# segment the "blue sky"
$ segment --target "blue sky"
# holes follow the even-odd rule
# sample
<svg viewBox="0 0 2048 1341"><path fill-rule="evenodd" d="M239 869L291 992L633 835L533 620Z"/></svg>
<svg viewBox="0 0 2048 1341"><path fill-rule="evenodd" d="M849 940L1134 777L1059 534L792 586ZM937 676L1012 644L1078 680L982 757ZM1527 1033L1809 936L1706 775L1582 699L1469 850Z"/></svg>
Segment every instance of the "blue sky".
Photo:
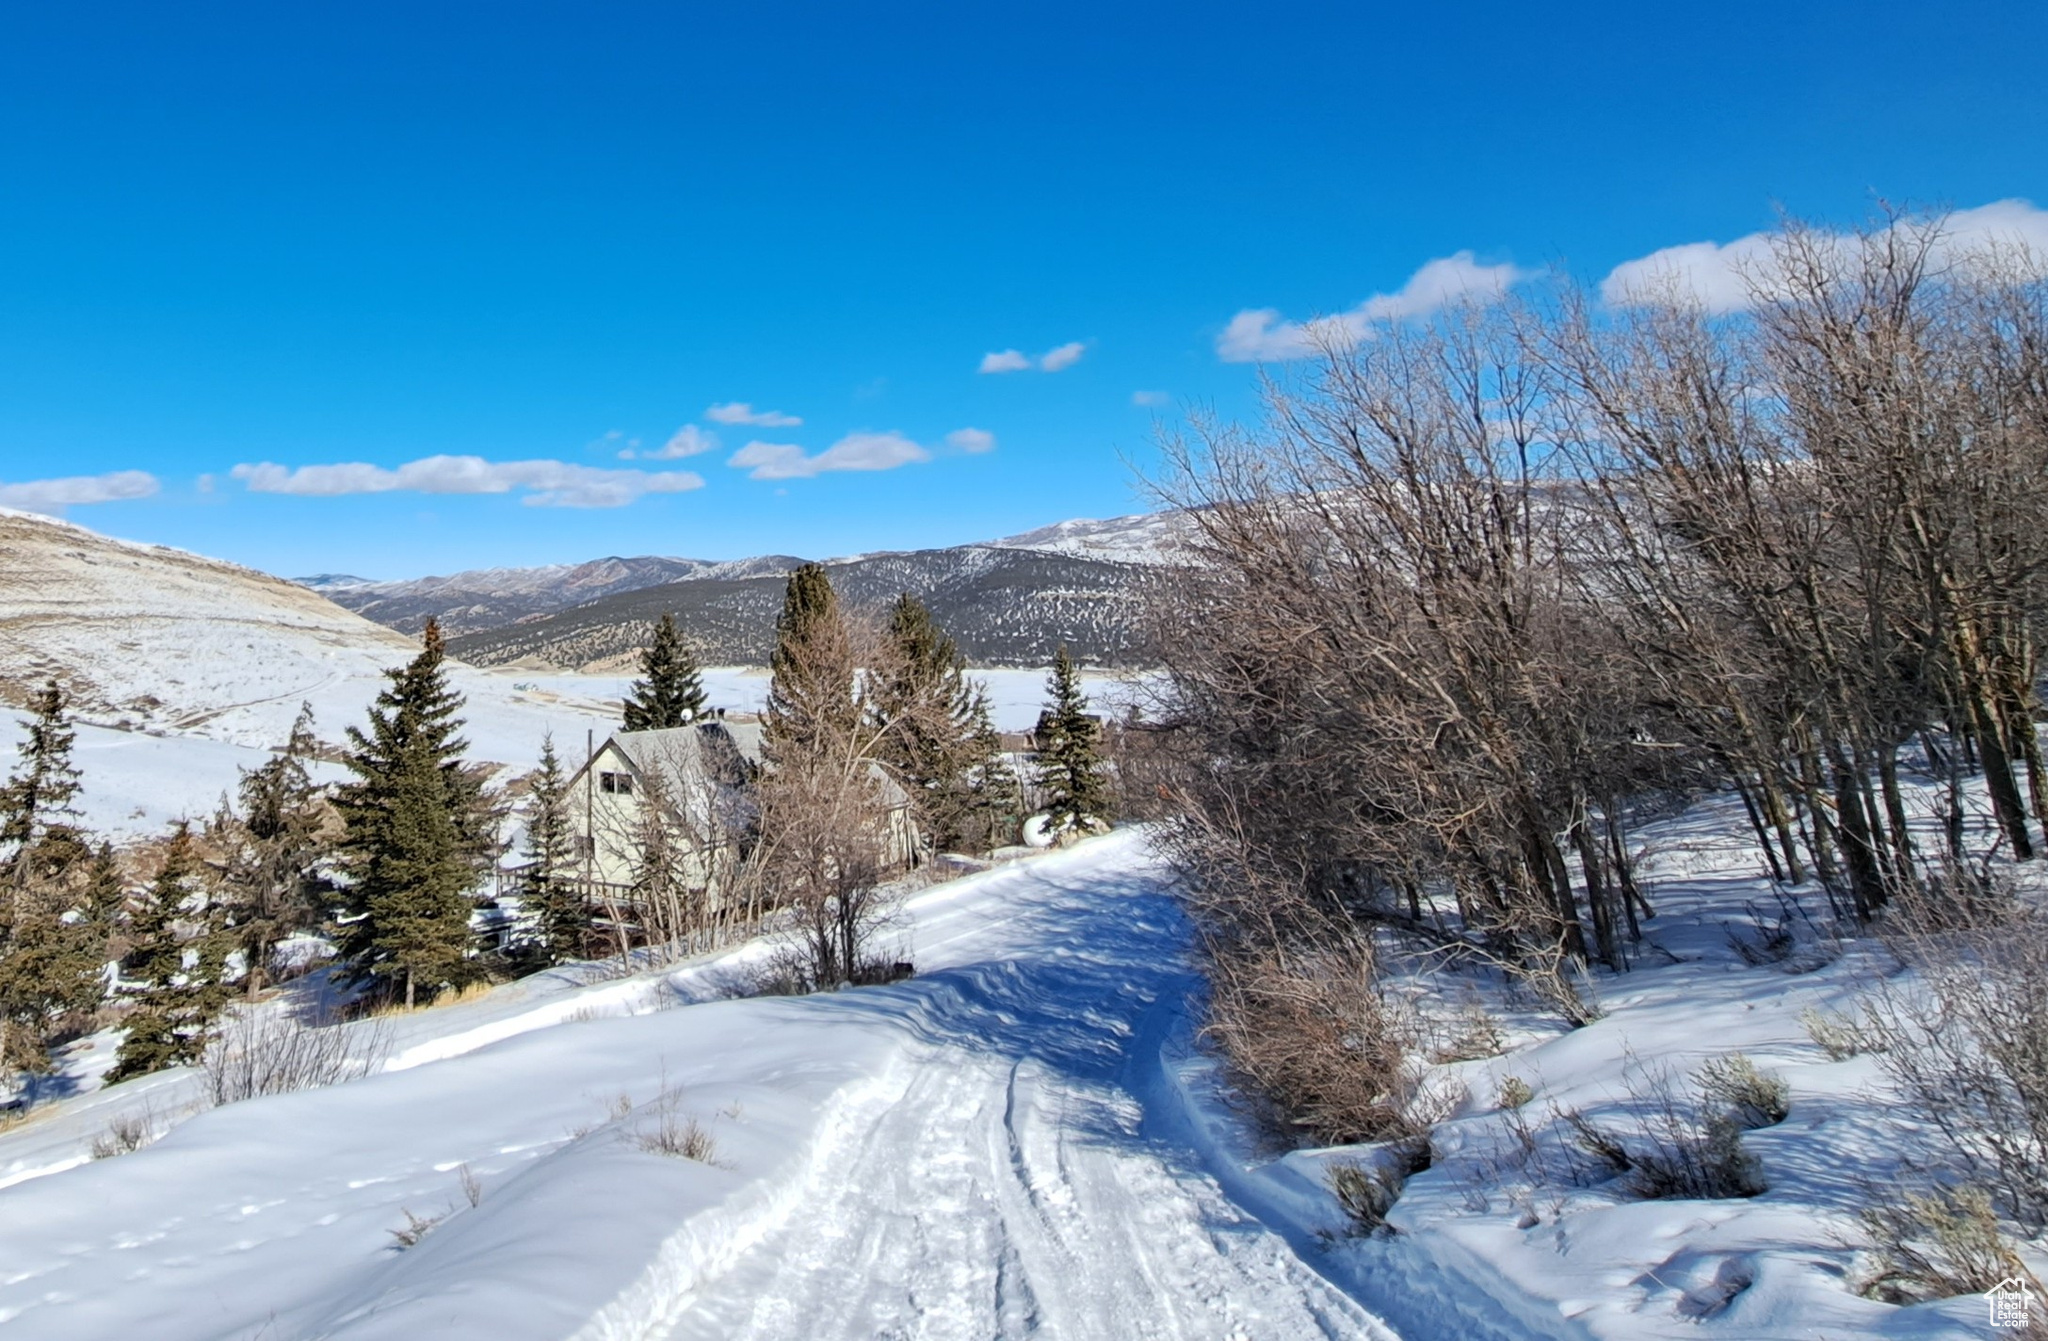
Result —
<svg viewBox="0 0 2048 1341"><path fill-rule="evenodd" d="M440 4L11 6L0 52L0 500L290 574L341 570L380 578L621 554L828 554L986 539L1068 517L1135 511L1154 424L1198 405L1249 412L1259 359L1288 354L1293 321L1324 313L1398 319L1449 293L1560 265L1592 282L1674 245L1740 240L1785 208L1842 224L1863 218L1875 196L1974 208L2048 198L2048 6L1859 4L1060 6ZM2041 213L2012 203L1985 219L2037 230Z"/></svg>

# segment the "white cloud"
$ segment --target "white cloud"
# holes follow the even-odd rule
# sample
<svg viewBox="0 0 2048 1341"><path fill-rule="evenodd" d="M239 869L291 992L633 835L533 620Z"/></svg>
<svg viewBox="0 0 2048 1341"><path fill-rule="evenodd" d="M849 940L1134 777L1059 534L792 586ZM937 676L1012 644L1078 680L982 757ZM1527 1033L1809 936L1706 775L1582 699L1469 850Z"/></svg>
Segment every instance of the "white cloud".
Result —
<svg viewBox="0 0 2048 1341"><path fill-rule="evenodd" d="M809 456L801 446L757 441L748 443L726 461L729 466L748 469L750 478L764 480L806 478L828 472L851 471L881 471L930 460L930 451L897 432L856 432L843 437L821 453Z"/></svg>
<svg viewBox="0 0 2048 1341"><path fill-rule="evenodd" d="M1132 406L1150 408L1166 405L1170 399L1168 393L1162 391L1146 390L1134 391L1131 397Z"/></svg>
<svg viewBox="0 0 2048 1341"><path fill-rule="evenodd" d="M142 498L157 494L160 486L156 476L141 470L127 470L92 476L78 476L0 484L0 506L53 515L61 515L66 507Z"/></svg>
<svg viewBox="0 0 2048 1341"><path fill-rule="evenodd" d="M1077 341L1063 344L1049 351L1039 359L1039 367L1046 372L1059 372L1079 362L1085 352L1085 343Z"/></svg>
<svg viewBox="0 0 2048 1341"><path fill-rule="evenodd" d="M803 421L800 417L773 410L757 411L747 401L713 404L705 411L704 418L719 424L765 427L792 427L801 425Z"/></svg>
<svg viewBox="0 0 2048 1341"><path fill-rule="evenodd" d="M986 430L970 427L966 427L947 433L945 440L948 445L964 453L981 454L994 450L997 444L994 434Z"/></svg>
<svg viewBox="0 0 2048 1341"><path fill-rule="evenodd" d="M1778 287L1770 234L1759 232L1726 243L1698 242L1668 247L1616 266L1600 284L1601 297L1612 305L1632 305L1670 300L1695 301L1709 313L1726 313L1750 308L1759 292L1767 296ZM1941 221L1932 256L1937 265L1990 246L2025 248L2038 267L2048 260L2048 213L2021 199L2008 199L1951 214ZM1823 242L1843 249L1844 259L1855 242L1851 234L1824 235ZM1894 226L1917 230L1929 225L1914 219Z"/></svg>
<svg viewBox="0 0 2048 1341"><path fill-rule="evenodd" d="M997 374L1028 370L1033 366L1033 359L1014 348L1002 351L986 353L979 364L978 371L983 374Z"/></svg>
<svg viewBox="0 0 2048 1341"><path fill-rule="evenodd" d="M685 425L677 430L659 450L635 453L630 451L620 453L622 458L631 458L667 460L688 457L716 449L721 445L716 435L692 425Z"/></svg>
<svg viewBox="0 0 2048 1341"><path fill-rule="evenodd" d="M649 493L681 493L703 487L703 478L693 472L651 472L629 469L607 469L549 460L491 462L476 456L436 455L389 468L363 463L287 467L273 463L237 464L229 473L253 492L321 497L402 491L438 494L497 494L523 490L525 505L587 508L624 506Z"/></svg>
<svg viewBox="0 0 2048 1341"><path fill-rule="evenodd" d="M1085 354L1087 346L1084 341L1072 341L1060 345L1035 358L1015 348L984 354L977 371L984 374L997 374L1025 371L1036 369L1051 373L1060 372L1077 364Z"/></svg>
<svg viewBox="0 0 2048 1341"><path fill-rule="evenodd" d="M1376 326L1423 317L1459 302L1489 303L1501 297L1510 286L1534 275L1511 264L1479 265L1470 250L1426 262L1395 294L1376 294L1347 312L1303 322L1286 321L1277 309L1247 309L1235 314L1216 341L1217 354L1226 362L1270 362L1317 356L1327 347L1347 348L1369 338Z"/></svg>

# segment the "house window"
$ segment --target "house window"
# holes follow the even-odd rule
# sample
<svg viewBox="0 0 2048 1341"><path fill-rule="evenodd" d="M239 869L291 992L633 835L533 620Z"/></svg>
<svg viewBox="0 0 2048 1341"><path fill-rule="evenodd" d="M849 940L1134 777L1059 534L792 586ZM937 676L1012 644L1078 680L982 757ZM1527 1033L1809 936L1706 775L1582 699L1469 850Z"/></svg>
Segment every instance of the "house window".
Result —
<svg viewBox="0 0 2048 1341"><path fill-rule="evenodd" d="M609 794L630 795L633 791L633 778L629 773L601 772L599 780L600 791Z"/></svg>

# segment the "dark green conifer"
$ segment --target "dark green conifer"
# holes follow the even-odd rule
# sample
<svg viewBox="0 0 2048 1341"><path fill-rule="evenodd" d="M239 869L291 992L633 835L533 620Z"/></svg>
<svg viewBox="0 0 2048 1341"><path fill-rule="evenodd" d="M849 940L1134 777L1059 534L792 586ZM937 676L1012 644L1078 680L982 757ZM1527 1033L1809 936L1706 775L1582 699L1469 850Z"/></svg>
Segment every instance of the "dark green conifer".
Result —
<svg viewBox="0 0 2048 1341"><path fill-rule="evenodd" d="M651 645L641 654L642 678L631 686L624 702L623 723L627 731L660 730L684 725L705 714L707 701L698 665L689 646L682 637L673 614L664 613L655 628Z"/></svg>
<svg viewBox="0 0 2048 1341"><path fill-rule="evenodd" d="M847 650L851 636L824 568L815 563L801 566L788 579L783 610L778 618L776 643L770 659L771 681L764 716L764 749L772 763L778 754L811 749L821 739L846 734L860 712L855 693L855 671Z"/></svg>
<svg viewBox="0 0 2048 1341"><path fill-rule="evenodd" d="M469 942L470 894L496 855L496 808L483 790L481 773L464 766L460 694L449 686L444 668L445 647L436 621L428 620L420 654L406 666L386 672L390 682L371 708L367 732L353 727L347 731L352 750L345 762L356 778L339 789L334 802L345 826L341 852L348 881L340 949L352 980L374 982L411 1008L421 987L430 992L462 976Z"/></svg>
<svg viewBox="0 0 2048 1341"><path fill-rule="evenodd" d="M919 799L920 818L935 846L942 850L954 849L966 839L973 808L977 713L985 719L984 695L965 676L965 661L952 639L937 626L924 604L905 592L892 607L888 630L895 654L886 683L880 686L877 708L886 728L884 757L912 796Z"/></svg>
<svg viewBox="0 0 2048 1341"><path fill-rule="evenodd" d="M1055 837L1088 831L1108 821L1111 814L1109 787L1103 773L1098 723L1087 713L1088 701L1082 692L1077 671L1063 643L1059 646L1047 687L1050 702L1038 721L1038 785L1047 793L1048 829Z"/></svg>
<svg viewBox="0 0 2048 1341"><path fill-rule="evenodd" d="M205 886L205 870L188 825L179 823L164 849L156 876L136 900L129 919L131 949L123 966L125 978L141 986L128 1019L128 1031L107 1082L111 1083L197 1060L204 1048L206 1030L227 999L226 960L229 943L219 909Z"/></svg>
<svg viewBox="0 0 2048 1341"><path fill-rule="evenodd" d="M22 763L0 788L0 1072L14 1067L40 1069L47 1061L46 1043L61 1020L90 1011L102 995L101 973L106 947L103 925L92 920L86 906L93 893L94 849L77 823L78 773L70 758L74 737L61 688L53 681L30 699L32 716L19 750Z"/></svg>
<svg viewBox="0 0 2048 1341"><path fill-rule="evenodd" d="M530 799L526 819L524 852L527 862L521 881L521 901L535 915L538 933L537 956L548 965L583 955L590 925L589 911L574 881L573 870L575 837L568 795L568 781L549 736L545 736L539 766L530 777Z"/></svg>
<svg viewBox="0 0 2048 1341"><path fill-rule="evenodd" d="M252 999L268 981L273 948L282 937L315 923L318 899L329 888L319 869L328 852L323 830L327 819L325 788L313 781L309 764L318 747L310 704L302 705L284 747L258 768L242 770L235 809L223 804L207 835L222 853L224 895L235 934L247 965L245 987Z"/></svg>

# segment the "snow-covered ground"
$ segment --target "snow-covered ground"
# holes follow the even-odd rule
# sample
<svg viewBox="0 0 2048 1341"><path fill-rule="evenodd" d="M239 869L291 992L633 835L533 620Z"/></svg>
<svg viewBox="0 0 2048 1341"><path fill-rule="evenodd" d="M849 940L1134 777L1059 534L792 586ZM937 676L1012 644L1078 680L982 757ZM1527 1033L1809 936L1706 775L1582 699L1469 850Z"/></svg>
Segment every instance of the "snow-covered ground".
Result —
<svg viewBox="0 0 2048 1341"><path fill-rule="evenodd" d="M1176 952L1184 932L1136 834L1123 833L1066 852L938 887L914 900L908 946L921 972L905 984L799 999L697 1000L730 964L573 989L559 977L512 985L487 1000L405 1018L391 1064L370 1080L202 1111L137 1153L89 1162L85 1147L122 1110L169 1120L193 1095L190 1074L171 1073L71 1101L1 1141L0 1235L0 1333L47 1338L553 1338L1194 1337L1259 1338L1390 1336L1335 1282L1300 1226L1270 1226L1234 1202L1185 1140L1162 1058L1185 1042L1191 977ZM716 1142L710 1164L646 1151L638 1138L659 1126L663 1093ZM408 1250L392 1238L410 1215L446 1218ZM482 1191L474 1207L460 1185L465 1164Z"/></svg>
<svg viewBox="0 0 2048 1341"><path fill-rule="evenodd" d="M931 888L911 901L902 936L919 976L898 985L795 999L721 1000L764 952L757 944L669 972L592 983L565 969L500 988L484 999L392 1020L381 1073L351 1084L203 1111L194 1072L171 1072L59 1102L0 1139L0 1334L37 1337L928 1338L1013 1336L1632 1340L1636 1338L1942 1338L1990 1335L1981 1297L1894 1309L1852 1292L1859 1187L1897 1162L1906 1132L1868 1058L1830 1062L1798 1022L1805 1007L1841 1008L1889 966L1852 945L1833 961L1751 967L1726 942L1764 882L1735 805L1711 801L1641 833L1656 916L1637 970L1601 984L1602 1020L1576 1031L1506 1009L1508 1052L1440 1068L1467 1096L1433 1138L1435 1166L1409 1180L1386 1238L1352 1238L1325 1184L1330 1166L1370 1150L1278 1150L1256 1131L1192 1031L1200 984L1184 957L1187 930L1138 831ZM1606 1186L1543 1178L1508 1158L1499 1081L1526 1080L1536 1126L1551 1101L1617 1123L1643 1065L1683 1072L1737 1048L1790 1083L1790 1118L1745 1137L1770 1187L1753 1200L1637 1201ZM716 1144L706 1164L644 1150L666 1114L700 1123ZM123 1113L170 1131L142 1151L93 1162L89 1147ZM413 1248L396 1246L408 1216L443 1217ZM93 1057L66 1060L89 1090ZM461 1185L465 1164L482 1190L474 1206Z"/></svg>

